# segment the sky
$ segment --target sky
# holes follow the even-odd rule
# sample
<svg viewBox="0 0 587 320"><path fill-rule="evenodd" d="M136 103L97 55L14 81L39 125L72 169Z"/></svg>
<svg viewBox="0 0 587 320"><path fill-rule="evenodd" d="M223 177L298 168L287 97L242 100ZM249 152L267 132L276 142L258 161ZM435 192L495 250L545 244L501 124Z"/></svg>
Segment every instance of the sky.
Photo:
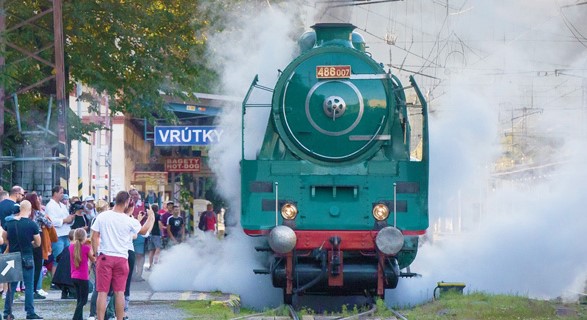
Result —
<svg viewBox="0 0 587 320"><path fill-rule="evenodd" d="M581 244L587 243L587 216L583 209L583 199L587 198L587 171L581 167L587 158L586 122L587 118L587 54L587 28L580 23L587 18L587 6L571 6L575 1L550 1L416 0L327 9L328 2L289 1L284 4L268 2L243 5L237 11L225 13L234 24L209 36L209 52L223 80L220 93L243 98L256 74L261 85L274 86L279 69L283 70L295 55L297 37L316 22L352 22L365 39L374 59L387 65L403 82L413 73L430 103L431 156L428 242L422 245L411 270L423 276L416 279L401 279L399 287L386 293L388 304L411 304L429 300L437 281L465 282L467 291L516 294L544 299L559 297L572 300L585 291L587 255ZM178 287L239 293L246 304L271 306L279 303L281 292L271 288L269 280L250 271L264 263L254 251L254 244L238 229L238 214L240 210L241 106L226 106L216 125L223 127L225 140L210 150L211 165L218 179L219 191L229 202L232 214L230 223L236 226L223 242L202 236L165 254L161 265L156 267L150 282L154 289ZM245 119L245 157L252 158L258 150L267 121L267 109L248 110ZM256 90L251 96L250 103L270 103L270 95ZM159 270L178 269L187 277L177 280ZM505 179L497 173L524 170L516 179ZM548 167L541 170L528 170L532 167Z"/></svg>

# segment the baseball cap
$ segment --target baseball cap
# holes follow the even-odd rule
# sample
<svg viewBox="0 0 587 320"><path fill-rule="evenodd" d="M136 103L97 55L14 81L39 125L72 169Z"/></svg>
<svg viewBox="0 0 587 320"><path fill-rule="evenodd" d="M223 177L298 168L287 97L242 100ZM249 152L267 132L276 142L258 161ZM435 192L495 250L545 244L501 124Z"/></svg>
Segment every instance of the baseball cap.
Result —
<svg viewBox="0 0 587 320"><path fill-rule="evenodd" d="M63 194L63 198L61 199L65 200L69 200L69 195L67 194Z"/></svg>
<svg viewBox="0 0 587 320"><path fill-rule="evenodd" d="M85 202L89 201L93 201L95 200L93 196L87 196L82 200Z"/></svg>

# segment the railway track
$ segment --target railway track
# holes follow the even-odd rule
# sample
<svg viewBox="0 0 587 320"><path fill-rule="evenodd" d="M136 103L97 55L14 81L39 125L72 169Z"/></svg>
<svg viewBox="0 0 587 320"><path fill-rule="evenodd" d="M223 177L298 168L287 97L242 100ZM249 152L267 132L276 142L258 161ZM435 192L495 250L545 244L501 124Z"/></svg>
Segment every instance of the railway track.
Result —
<svg viewBox="0 0 587 320"><path fill-rule="evenodd" d="M287 309L290 316L280 316L268 315L271 313L278 312L282 307L276 308L263 313L259 313L235 318L230 319L233 320L288 320L286 319L298 320L300 319L292 305L284 305L283 307ZM369 310L363 312L348 316L320 316L320 319L325 320L354 320L369 319L374 316L377 310L377 306L373 304ZM395 315L391 318L385 318L391 320L409 320L398 312L392 309L388 309ZM377 317L377 319L383 319L383 318ZM306 315L303 319L307 319Z"/></svg>

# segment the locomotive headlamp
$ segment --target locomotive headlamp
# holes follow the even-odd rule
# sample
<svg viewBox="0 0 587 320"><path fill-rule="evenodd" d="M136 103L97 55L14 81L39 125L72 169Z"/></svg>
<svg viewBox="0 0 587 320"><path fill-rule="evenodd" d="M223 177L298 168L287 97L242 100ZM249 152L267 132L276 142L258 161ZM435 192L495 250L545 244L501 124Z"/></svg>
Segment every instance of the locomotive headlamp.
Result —
<svg viewBox="0 0 587 320"><path fill-rule="evenodd" d="M375 219L379 221L386 220L389 215L389 209L386 205L382 204L378 204L374 206L373 209L372 213Z"/></svg>
<svg viewBox="0 0 587 320"><path fill-rule="evenodd" d="M298 211L295 205L294 205L290 203L287 203L283 205L281 209L281 214L284 219L291 220L296 218Z"/></svg>
<svg viewBox="0 0 587 320"><path fill-rule="evenodd" d="M391 226L389 226L384 228L379 231L376 237L376 244L378 249L382 252L387 255L394 255L400 251L404 245L404 236L400 230Z"/></svg>

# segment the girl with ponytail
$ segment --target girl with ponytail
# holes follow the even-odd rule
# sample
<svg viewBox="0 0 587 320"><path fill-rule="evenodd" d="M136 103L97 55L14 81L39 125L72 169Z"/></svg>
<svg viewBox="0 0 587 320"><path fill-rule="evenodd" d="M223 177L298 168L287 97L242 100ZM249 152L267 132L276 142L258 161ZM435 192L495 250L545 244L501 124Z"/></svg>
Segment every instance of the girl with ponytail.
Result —
<svg viewBox="0 0 587 320"><path fill-rule="evenodd" d="M83 320L83 307L87 304L89 291L89 262L95 262L95 257L90 244L89 244L86 231L82 228L79 228L74 230L73 241L69 246L70 256L71 276L76 292L77 305L73 316L73 320Z"/></svg>

